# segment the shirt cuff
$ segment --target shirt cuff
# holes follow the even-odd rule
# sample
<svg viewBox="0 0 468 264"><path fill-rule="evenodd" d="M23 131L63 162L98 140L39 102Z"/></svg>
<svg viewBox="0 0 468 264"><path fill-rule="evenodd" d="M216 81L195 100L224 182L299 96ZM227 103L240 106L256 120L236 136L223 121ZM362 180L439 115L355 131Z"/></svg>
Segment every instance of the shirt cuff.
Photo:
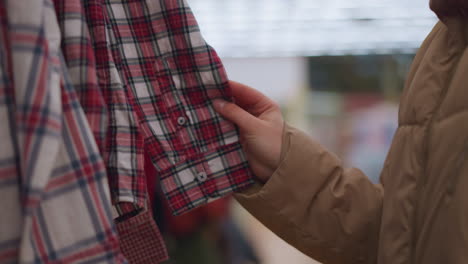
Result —
<svg viewBox="0 0 468 264"><path fill-rule="evenodd" d="M148 211L143 211L128 219L116 220L116 226L119 236L120 244L120 248L123 254L131 264L136 264L159 263L168 260L168 253L162 236L152 217L151 213Z"/></svg>
<svg viewBox="0 0 468 264"><path fill-rule="evenodd" d="M174 215L179 215L192 209L215 200L233 192L242 190L252 185L254 181L240 143L237 142L232 144L221 147L214 151L195 156L176 165L162 172L161 177L161 187L169 203L169 205Z"/></svg>

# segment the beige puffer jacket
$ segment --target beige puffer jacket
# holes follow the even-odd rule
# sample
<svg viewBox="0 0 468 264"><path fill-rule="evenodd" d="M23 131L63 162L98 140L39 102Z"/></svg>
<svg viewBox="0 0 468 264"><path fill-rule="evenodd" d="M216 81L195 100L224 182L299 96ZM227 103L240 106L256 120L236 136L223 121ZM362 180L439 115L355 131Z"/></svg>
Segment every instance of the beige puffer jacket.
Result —
<svg viewBox="0 0 468 264"><path fill-rule="evenodd" d="M258 186L236 196L239 202L268 227L288 242L313 258L328 264L348 263L409 264L468 264L468 28L468 20L465 0L431 0L431 6L441 19L424 42L413 62L402 97L399 116L399 126L381 176L381 184L375 186L357 169L343 169L339 159L301 132L286 126L284 136L281 164L270 180L263 186Z"/></svg>

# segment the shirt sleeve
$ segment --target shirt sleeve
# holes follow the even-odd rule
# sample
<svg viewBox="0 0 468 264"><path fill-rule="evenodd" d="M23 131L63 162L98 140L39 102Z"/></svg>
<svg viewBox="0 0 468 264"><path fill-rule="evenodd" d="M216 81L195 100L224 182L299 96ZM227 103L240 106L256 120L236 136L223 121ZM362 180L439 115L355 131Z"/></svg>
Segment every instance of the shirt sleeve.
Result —
<svg viewBox="0 0 468 264"><path fill-rule="evenodd" d="M133 110L143 138L145 150L149 155L159 174L154 176L160 177L161 187L167 198L174 214L179 214L252 184L252 176L240 144L236 127L215 112L211 101L216 98L231 99L227 76L220 59L214 50L204 41L192 12L185 1L167 0L156 1L150 0L127 1L109 0L106 5L110 27L110 40L114 50L113 56L123 82L128 102ZM121 160L120 164L128 164L128 161Z"/></svg>

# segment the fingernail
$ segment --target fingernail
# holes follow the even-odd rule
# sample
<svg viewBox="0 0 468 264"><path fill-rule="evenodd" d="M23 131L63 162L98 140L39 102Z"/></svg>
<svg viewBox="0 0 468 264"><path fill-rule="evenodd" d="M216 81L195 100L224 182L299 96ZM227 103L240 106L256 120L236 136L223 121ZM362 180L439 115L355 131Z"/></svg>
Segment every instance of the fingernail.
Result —
<svg viewBox="0 0 468 264"><path fill-rule="evenodd" d="M215 99L213 103L214 105L214 106L220 109L221 109L225 106L226 102L224 100L216 99L216 101Z"/></svg>

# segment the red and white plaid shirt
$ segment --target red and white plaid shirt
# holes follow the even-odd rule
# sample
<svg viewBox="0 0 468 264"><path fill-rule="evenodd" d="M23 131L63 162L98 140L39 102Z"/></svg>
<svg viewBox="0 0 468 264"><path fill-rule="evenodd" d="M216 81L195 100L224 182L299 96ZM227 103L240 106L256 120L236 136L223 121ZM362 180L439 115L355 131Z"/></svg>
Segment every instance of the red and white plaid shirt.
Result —
<svg viewBox="0 0 468 264"><path fill-rule="evenodd" d="M147 203L147 189L145 177L160 177L162 188L174 213L179 214L252 184L252 178L240 146L236 129L232 124L222 119L213 109L211 103L214 98L230 98L226 75L218 55L204 42L193 15L184 0L53 0L62 36L54 39L57 46L60 41L67 68L57 77L74 86L73 96L74 102L67 110L82 114L83 109L88 121L75 129L69 139L84 138L93 147L92 133L104 159L110 186L112 201L120 215L117 225L122 251L131 263L157 263L167 258L163 242L150 214L145 209ZM97 189L87 193L94 198L78 200L84 204L96 206L96 196L103 197L106 192L104 177ZM37 6L41 10L50 9L53 5L43 2L31 4L32 0L14 0L28 7L22 10L22 15L34 18L29 6ZM159 175L144 175L144 152L150 156ZM94 234L96 238L116 240L111 224L108 231ZM45 51L29 39L29 57ZM35 68L22 68L19 74L30 75L33 71L39 80L44 75ZM5 163L0 158L0 172L4 164L7 170L16 165L14 155ZM48 25L51 33L56 25L55 14L49 11ZM71 168L85 166L77 159L66 158ZM91 161L103 165L99 155L86 149L85 153L95 158ZM64 245L51 245L51 252L42 253L49 257ZM107 256L111 263L121 261L121 257L117 254ZM93 174L86 170L76 176L87 179ZM63 220L51 219L58 215L43 214L43 218L57 222ZM109 221L107 212L106 219L94 218L100 225ZM93 217L96 212L89 210L79 213ZM37 235L46 236L55 229L47 229ZM0 237L0 263L3 251L3 238ZM90 183L83 181L80 188L86 189ZM75 142L65 144L72 149L77 147ZM76 246L71 251L80 253L81 248ZM8 100L8 92L0 94ZM108 203L99 207L108 210ZM33 134L39 131L27 130ZM74 231L69 237L73 240ZM41 34L39 29L34 35Z"/></svg>

